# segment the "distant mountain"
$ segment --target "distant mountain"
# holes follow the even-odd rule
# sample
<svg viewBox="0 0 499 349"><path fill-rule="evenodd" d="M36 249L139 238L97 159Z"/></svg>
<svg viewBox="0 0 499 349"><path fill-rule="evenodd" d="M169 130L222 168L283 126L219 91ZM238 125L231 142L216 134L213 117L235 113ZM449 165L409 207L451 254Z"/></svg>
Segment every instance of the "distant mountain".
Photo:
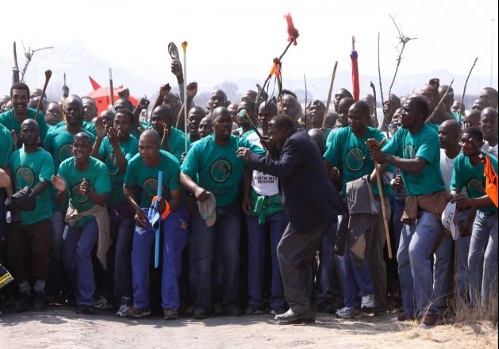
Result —
<svg viewBox="0 0 499 349"><path fill-rule="evenodd" d="M109 67L112 67L113 81L115 86L123 85L129 88L132 95L139 98L145 95L153 102L156 97L160 86L137 75L127 68L118 66L101 58L88 50L82 42L76 41L59 43L54 48L35 52L26 72L25 79L31 89L42 87L44 82L44 70L52 69L52 77L48 86L47 94L51 100L61 100L61 88L63 84L63 76L66 72L68 86L71 94L85 95L92 90L88 75L103 86L109 86ZM461 96L466 76L455 76L447 70L441 70L430 73L420 74L409 74L403 73L403 66L394 83L392 93L403 95L418 91L430 78L439 77L441 84L449 84L454 79L453 87L456 97ZM204 108L211 92L216 87L227 87L229 99L237 101L244 92L249 89L256 90L256 84L262 85L266 74L262 72L262 76L258 79L252 78L240 78L233 81L205 81L200 85L198 95L195 102ZM299 97L300 102L304 103L306 94L308 102L314 99L326 101L330 83L331 76L326 76L307 79L307 91L305 95L305 84L303 79L291 79L283 75L283 88L294 91ZM8 94L11 83L12 60L0 59L0 94ZM360 93L362 97L371 92L370 81L374 83L376 89L378 104L381 100L378 77L370 75L364 75L361 70ZM475 95L489 83L488 79L481 78L472 74L467 86L467 95ZM349 71L338 71L333 86L333 93L342 86L351 90L351 75ZM383 76L383 91L385 98L393 76ZM18 51L20 70L25 65L25 59L23 53ZM271 82L268 89L268 94L277 93L277 87ZM176 92L178 86L172 85L173 91Z"/></svg>

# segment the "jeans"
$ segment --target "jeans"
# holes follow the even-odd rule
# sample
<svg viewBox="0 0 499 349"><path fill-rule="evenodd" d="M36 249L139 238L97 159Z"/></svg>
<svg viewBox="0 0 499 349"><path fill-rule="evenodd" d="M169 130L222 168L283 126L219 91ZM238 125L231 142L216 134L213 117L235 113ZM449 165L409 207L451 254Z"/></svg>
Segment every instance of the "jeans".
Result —
<svg viewBox="0 0 499 349"><path fill-rule="evenodd" d="M468 266L470 290L470 299L473 305L481 301L483 305L487 306L493 297L497 297L498 250L498 216L497 212L489 215L479 210L474 221L469 250L468 262Z"/></svg>
<svg viewBox="0 0 499 349"><path fill-rule="evenodd" d="M163 309L172 308L178 311L180 307L180 299L178 285L182 264L182 252L186 245L188 240L189 216L186 208L183 207L178 210L169 214L167 218L162 222L162 229L164 240L162 247L162 284L161 288L162 304ZM131 255L132 267L133 302L136 307L141 308L146 308L150 306L149 293L149 289L150 273L149 272L155 239L155 231L148 221L146 227L135 226L132 251ZM147 214L148 209L141 209Z"/></svg>
<svg viewBox="0 0 499 349"><path fill-rule="evenodd" d="M114 238L114 251L115 249L114 260L112 262L114 269L113 277L114 293L114 299L116 304L120 304L122 297L132 298L132 278L131 257L132 245L134 233L134 216L133 211L126 209L131 207L125 204L122 204L115 208L110 207L111 231L116 231L116 235L112 234Z"/></svg>
<svg viewBox="0 0 499 349"><path fill-rule="evenodd" d="M266 269L265 263L266 257L265 253L267 250L265 247L267 234L270 235L271 268L270 307L273 309L285 307L284 292L277 257L277 246L281 238L288 223L288 220L283 210L266 217L265 225L258 224L258 217L249 215L246 218L248 233L248 282L249 304L257 308L262 309L264 304L263 294L265 282Z"/></svg>
<svg viewBox="0 0 499 349"><path fill-rule="evenodd" d="M418 215L416 223L412 225L405 225L401 233L401 237L397 255L399 275L404 311L408 316L423 316L428 309L431 312L436 312L436 305L431 302L433 290L433 279L431 267L430 252L435 242L442 232L442 225L439 218L433 213L420 209Z"/></svg>
<svg viewBox="0 0 499 349"><path fill-rule="evenodd" d="M399 242L400 244L401 233L404 227L404 223L401 220L402 215L405 209L405 201L394 200L393 210L392 215L393 232L394 236L395 244L392 248L393 252L398 250Z"/></svg>
<svg viewBox="0 0 499 349"><path fill-rule="evenodd" d="M47 281L47 289L49 293L53 293L55 295L64 290L65 285L64 282L64 272L62 266L62 257L63 235L65 227L65 212L58 211L54 211L51 219L52 229L52 239L50 255L50 275Z"/></svg>
<svg viewBox="0 0 499 349"><path fill-rule="evenodd" d="M368 263L364 262L362 268L359 267L347 246L344 256L336 256L339 268L340 277L343 287L344 307L359 309L361 305L361 297L373 293L373 286L371 280Z"/></svg>
<svg viewBox="0 0 499 349"><path fill-rule="evenodd" d="M223 275L222 306L225 310L239 307L239 298L240 256L239 252L241 231L240 204L236 202L226 207L216 209L216 223L209 228L196 207L193 213L191 231L188 249L190 266L195 289L191 294L195 297L194 305L195 309L212 310L213 278L214 265L216 254L223 262Z"/></svg>
<svg viewBox="0 0 499 349"><path fill-rule="evenodd" d="M441 314L447 307L447 300L452 291L451 289L452 281L451 277L452 265L452 251L453 241L451 237L444 237L434 254L433 277L433 291L432 302L434 303Z"/></svg>
<svg viewBox="0 0 499 349"><path fill-rule="evenodd" d="M70 283L74 291L78 291L78 304L93 306L94 304L93 296L95 291L94 274L91 254L93 249L97 243L99 233L96 218L92 217L81 227L66 225L64 233L63 250L63 265Z"/></svg>
<svg viewBox="0 0 499 349"><path fill-rule="evenodd" d="M324 302L333 303L336 297L343 297L337 269L337 263L334 252L334 248L337 232L337 222L333 222L329 227L323 237L320 252L320 261L318 275L319 282L316 296L315 297L315 301L318 305Z"/></svg>

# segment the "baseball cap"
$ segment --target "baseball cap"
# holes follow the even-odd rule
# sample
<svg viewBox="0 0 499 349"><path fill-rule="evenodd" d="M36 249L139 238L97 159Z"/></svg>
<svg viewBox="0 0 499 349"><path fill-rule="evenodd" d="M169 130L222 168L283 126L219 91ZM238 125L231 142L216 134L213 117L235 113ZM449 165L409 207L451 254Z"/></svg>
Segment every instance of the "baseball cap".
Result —
<svg viewBox="0 0 499 349"><path fill-rule="evenodd" d="M212 227L216 220L216 200L214 195L210 192L208 192L209 197L207 200L203 201L197 201L200 214L205 221L208 227Z"/></svg>
<svg viewBox="0 0 499 349"><path fill-rule="evenodd" d="M450 231L453 240L457 240L460 235L457 221L458 217L457 207L455 202L449 202L446 206L442 214L441 219L444 229Z"/></svg>

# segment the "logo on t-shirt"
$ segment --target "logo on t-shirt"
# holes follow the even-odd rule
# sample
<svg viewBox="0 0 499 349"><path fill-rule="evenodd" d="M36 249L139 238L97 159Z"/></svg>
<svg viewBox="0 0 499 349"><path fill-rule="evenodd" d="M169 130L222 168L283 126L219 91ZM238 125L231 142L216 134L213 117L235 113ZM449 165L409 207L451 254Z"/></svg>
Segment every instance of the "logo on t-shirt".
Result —
<svg viewBox="0 0 499 349"><path fill-rule="evenodd" d="M107 165L108 171L110 176L115 176L119 171L119 167L117 167L116 160L114 153L110 153L106 158L105 161L106 167Z"/></svg>
<svg viewBox="0 0 499 349"><path fill-rule="evenodd" d="M142 186L143 192L144 192L148 195L149 199L149 201L152 201L152 198L157 195L157 189L158 183L157 178L149 178L144 181ZM165 188L163 183L162 185L162 191L160 192L164 193Z"/></svg>
<svg viewBox="0 0 499 349"><path fill-rule="evenodd" d="M352 148L347 152L346 157L346 165L348 169L352 172L356 172L360 170L363 166L364 165L365 155L363 151L361 149L357 148Z"/></svg>
<svg viewBox="0 0 499 349"><path fill-rule="evenodd" d="M415 159L416 155L416 152L412 144L407 144L404 149L403 154L403 158L408 159Z"/></svg>
<svg viewBox="0 0 499 349"><path fill-rule="evenodd" d="M79 187L81 183L78 183L72 187L70 193L71 191L70 197L71 195L72 200L79 204L83 204L87 202L89 199L89 197L80 193L79 188Z"/></svg>
<svg viewBox="0 0 499 349"><path fill-rule="evenodd" d="M469 180L467 184L467 188L469 192L471 197L477 197L481 196L485 194L484 185L481 181L475 178L473 178Z"/></svg>
<svg viewBox="0 0 499 349"><path fill-rule="evenodd" d="M34 173L32 169L24 166L22 166L17 169L15 176L16 184L16 189L20 189L26 186L30 186L29 187L33 186L35 181L35 177Z"/></svg>
<svg viewBox="0 0 499 349"><path fill-rule="evenodd" d="M232 168L231 164L227 159L223 158L220 158L213 162L211 166L210 171L210 176L212 180L218 183L223 183L227 181L230 176L232 172Z"/></svg>
<svg viewBox="0 0 499 349"><path fill-rule="evenodd" d="M60 147L58 156L59 158L59 162L61 162L67 159L72 156L72 144L66 144L61 147Z"/></svg>

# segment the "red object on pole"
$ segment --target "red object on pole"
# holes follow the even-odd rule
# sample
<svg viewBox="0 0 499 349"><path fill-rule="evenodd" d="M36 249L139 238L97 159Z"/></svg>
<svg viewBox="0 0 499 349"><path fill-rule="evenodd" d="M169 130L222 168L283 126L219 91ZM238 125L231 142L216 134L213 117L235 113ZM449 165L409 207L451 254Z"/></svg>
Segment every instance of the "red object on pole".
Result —
<svg viewBox="0 0 499 349"><path fill-rule="evenodd" d="M294 45L297 45L297 41L295 40L299 37L299 33L298 31L294 26L292 18L289 12L285 17L287 24L288 42L293 42Z"/></svg>
<svg viewBox="0 0 499 349"><path fill-rule="evenodd" d="M359 100L360 91L359 82L358 57L358 53L355 49L355 36L352 36L352 49L350 57L351 57L352 73L352 74L353 96L355 101Z"/></svg>
<svg viewBox="0 0 499 349"><path fill-rule="evenodd" d="M89 75L90 82L92 86L93 90L88 93L87 96L93 98L97 106L98 114L107 109L110 104L114 104L111 101L111 91L110 87L103 87L92 78ZM121 85L113 88L113 102L115 102L121 97L117 94L123 90L123 85ZM128 100L129 99L135 107L139 101L133 96L129 96Z"/></svg>

